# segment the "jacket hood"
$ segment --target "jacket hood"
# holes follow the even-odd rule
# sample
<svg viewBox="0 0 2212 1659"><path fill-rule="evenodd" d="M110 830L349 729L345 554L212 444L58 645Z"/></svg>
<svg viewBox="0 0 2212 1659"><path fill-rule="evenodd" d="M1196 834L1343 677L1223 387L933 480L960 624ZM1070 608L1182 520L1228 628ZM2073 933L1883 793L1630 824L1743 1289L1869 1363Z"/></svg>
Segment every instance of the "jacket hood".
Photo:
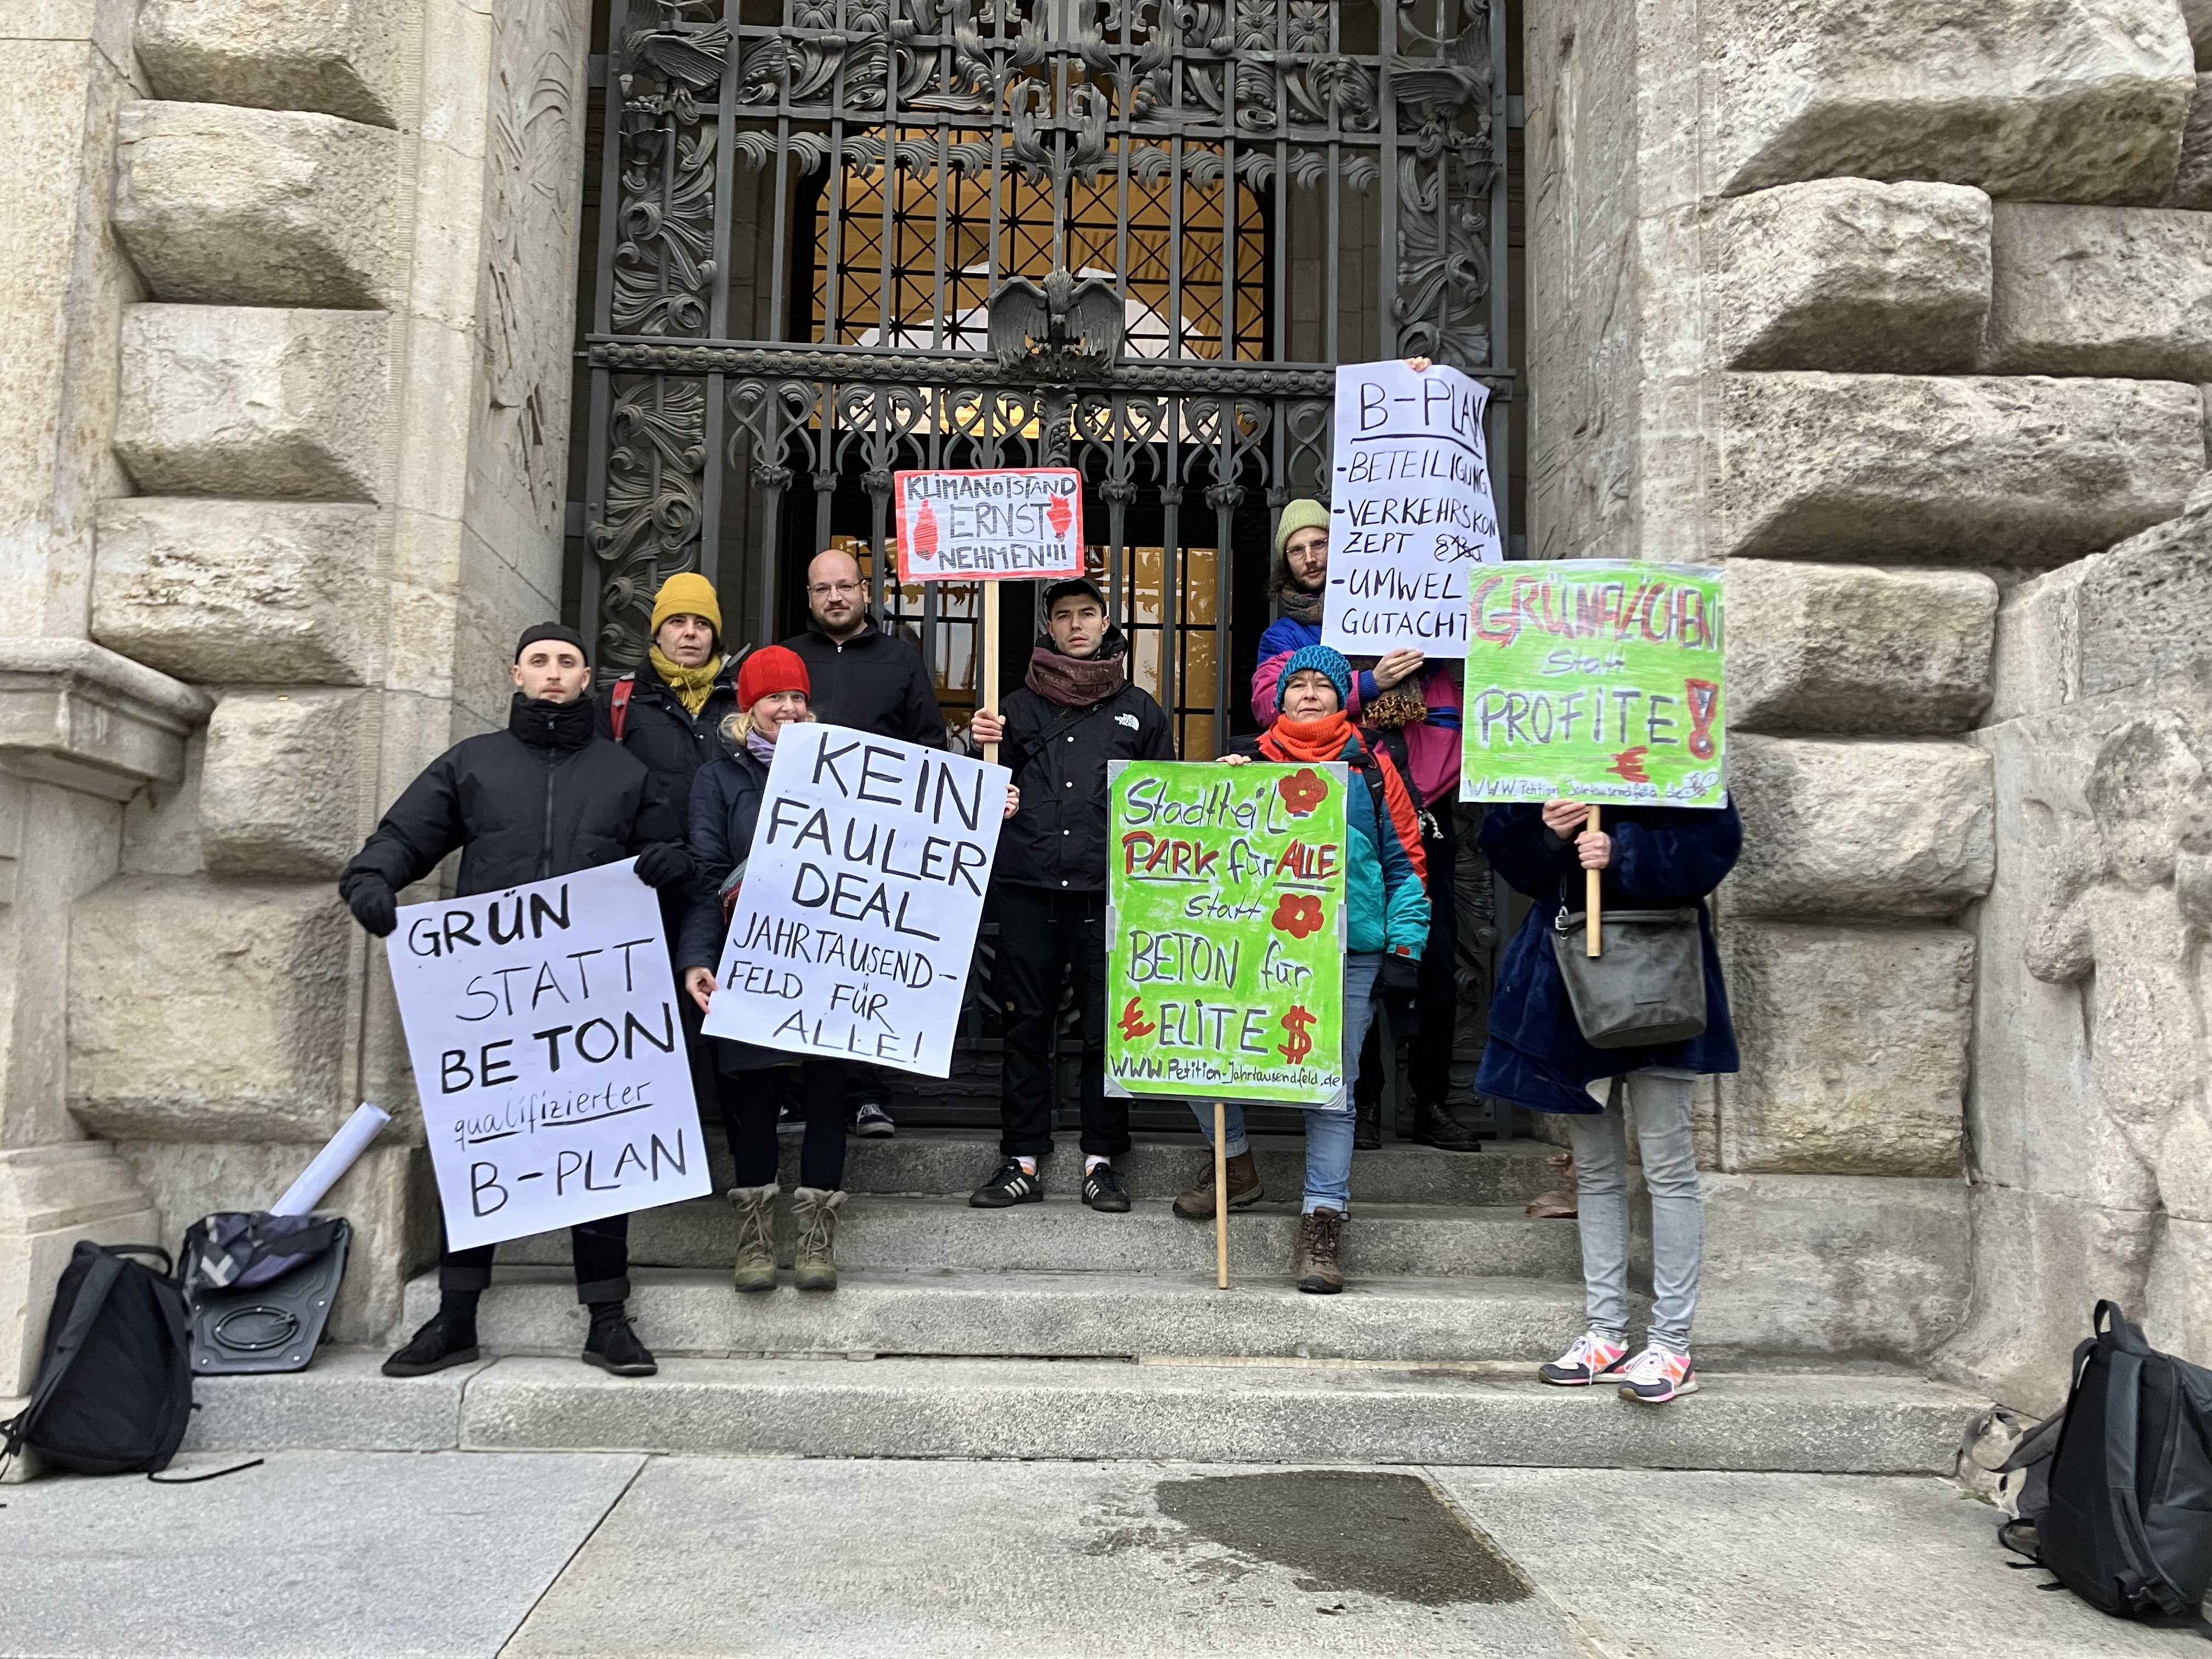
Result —
<svg viewBox="0 0 2212 1659"><path fill-rule="evenodd" d="M598 714L592 699L583 696L562 703L526 698L518 691L511 701L508 732L532 748L568 752L581 749L594 738Z"/></svg>

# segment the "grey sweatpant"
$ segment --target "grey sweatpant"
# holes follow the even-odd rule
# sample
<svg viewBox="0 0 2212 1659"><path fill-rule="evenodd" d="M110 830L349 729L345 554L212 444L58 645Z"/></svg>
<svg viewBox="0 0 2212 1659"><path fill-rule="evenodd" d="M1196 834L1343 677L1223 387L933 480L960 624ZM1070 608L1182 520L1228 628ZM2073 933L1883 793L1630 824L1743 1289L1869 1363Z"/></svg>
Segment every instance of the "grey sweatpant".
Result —
<svg viewBox="0 0 2212 1659"><path fill-rule="evenodd" d="M1650 1343L1677 1353L1686 1353L1702 1273L1702 1212L1692 1126L1692 1080L1638 1071L1614 1080L1612 1101L1602 1112L1566 1117L1578 1188L1579 1225L1589 1328L1615 1341L1626 1342L1629 1315L1627 1285L1630 1231L1623 1090L1634 1112L1644 1176L1651 1198L1654 1303L1649 1332Z"/></svg>

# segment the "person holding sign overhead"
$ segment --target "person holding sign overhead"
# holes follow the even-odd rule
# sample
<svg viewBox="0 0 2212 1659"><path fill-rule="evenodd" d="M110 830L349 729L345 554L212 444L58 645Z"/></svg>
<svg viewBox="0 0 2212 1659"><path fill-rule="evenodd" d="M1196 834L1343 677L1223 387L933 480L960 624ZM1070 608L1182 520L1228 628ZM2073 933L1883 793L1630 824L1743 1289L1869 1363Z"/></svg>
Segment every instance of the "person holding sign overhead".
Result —
<svg viewBox="0 0 2212 1659"><path fill-rule="evenodd" d="M451 852L461 851L456 893L472 896L635 858L637 878L660 891L680 890L693 875L680 824L642 763L596 732L585 644L574 630L548 622L523 630L511 674L516 689L506 731L471 737L438 757L401 795L340 877L339 891L361 926L382 939L396 927L398 892L426 878ZM571 1228L578 1298L591 1310L583 1360L619 1376L653 1375L657 1365L626 1318L628 1214L617 1214ZM387 1376L416 1377L477 1359L477 1303L490 1281L495 1245L442 1253L440 1309L382 1368Z"/></svg>
<svg viewBox="0 0 2212 1659"><path fill-rule="evenodd" d="M798 657L811 678L811 706L821 721L940 749L947 748L947 732L929 669L914 642L885 627L869 613L867 584L854 556L835 548L820 552L808 566L806 587L809 627L781 644ZM868 1138L894 1135L896 1124L884 1108L882 1074L877 1067L855 1062L848 1067L848 1083L855 1099L851 1121L852 1132Z"/></svg>
<svg viewBox="0 0 2212 1659"><path fill-rule="evenodd" d="M1293 653L1279 678L1279 705L1269 730L1260 737L1236 738L1222 763L1345 763L1366 786L1347 790L1346 886L1349 912L1344 983L1343 1066L1347 1094L1342 1107L1306 1107L1306 1173L1295 1278L1303 1291L1331 1295L1344 1288L1339 1255L1348 1205L1354 1125L1350 1097L1379 985L1392 981L1411 989L1429 933L1429 901L1410 848L1418 845L1413 805L1393 763L1365 744L1343 710L1351 693L1352 670L1344 656L1317 644ZM1228 1205L1245 1208L1263 1195L1240 1109L1232 1103L1226 1112ZM1211 1178L1175 1200L1175 1212L1189 1219L1212 1220L1215 1214L1215 1188ZM1193 1103L1203 1133L1212 1139L1211 1112Z"/></svg>
<svg viewBox="0 0 2212 1659"><path fill-rule="evenodd" d="M1706 898L1735 865L1742 837L1736 810L1605 802L1601 830L1590 828L1589 803L1557 799L1542 804L1495 805L1485 816L1480 840L1498 872L1534 902L1504 957L1477 1088L1531 1109L1565 1115L1577 1182L1589 1328L1559 1358L1539 1368L1542 1381L1567 1387L1617 1381L1625 1397L1656 1404L1698 1389L1688 1347L1701 1273L1702 1214L1692 1127L1692 1088L1698 1074L1736 1071L1739 1061ZM1595 1047L1583 1033L1552 937L1565 910L1582 908L1589 872L1599 872L1600 914L1695 909L1704 978L1704 1030L1686 1039L1651 1047ZM1627 1277L1630 1239L1625 1115L1632 1107L1646 1183L1651 1196L1654 1300L1646 1349L1629 1358ZM1583 950L1580 934L1568 928L1570 950Z"/></svg>
<svg viewBox="0 0 2212 1659"><path fill-rule="evenodd" d="M1002 1164L969 1198L973 1207L1001 1208L1042 1200L1038 1162L1052 1151L1053 1053L1062 970L1072 975L1084 1041L1080 1094L1083 1201L1097 1211L1127 1212L1131 1205L1110 1164L1130 1147L1128 1106L1105 1093L1106 895L1109 846L1108 768L1112 760L1173 760L1170 722L1157 701L1128 680L1127 642L1092 581L1080 578L1051 583L1043 594L1048 629L1035 647L1024 685L1006 697L1004 712L978 710L971 729L979 743L1002 743L1001 758L1028 803L1002 832L994 874L999 931L994 992L1007 1018L1002 1081Z"/></svg>
<svg viewBox="0 0 2212 1659"><path fill-rule="evenodd" d="M719 1092L738 1182L729 1194L739 1218L733 1287L746 1293L772 1290L776 1280L772 1209L780 1186L776 1134L779 1091L758 1085L770 1068L798 1066L804 1109L799 1183L793 1194L795 1283L803 1291L833 1291L838 1284L834 1238L844 1200L845 1091L850 1062L829 1057L799 1059L781 1049L718 1037L721 1066L755 1085ZM740 707L723 725L734 752L701 769L691 795L690 844L699 863L695 893L678 945L684 988L703 1015L711 1007L728 926L729 904L750 856L778 740L791 726L814 721L808 668L794 651L774 645L749 655L737 681ZM1012 816L1018 797L1010 790L1006 812Z"/></svg>

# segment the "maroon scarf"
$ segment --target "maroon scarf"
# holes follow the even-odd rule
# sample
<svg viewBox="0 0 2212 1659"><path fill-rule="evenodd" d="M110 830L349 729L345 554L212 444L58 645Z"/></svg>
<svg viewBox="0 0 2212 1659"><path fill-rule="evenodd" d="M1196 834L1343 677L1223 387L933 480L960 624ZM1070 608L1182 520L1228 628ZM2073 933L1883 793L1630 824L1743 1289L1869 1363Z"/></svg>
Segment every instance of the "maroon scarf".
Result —
<svg viewBox="0 0 2212 1659"><path fill-rule="evenodd" d="M1085 708L1112 696L1127 681L1127 658L1110 635L1097 655L1088 659L1070 658L1043 644L1035 647L1025 680L1027 687L1047 701L1062 708Z"/></svg>

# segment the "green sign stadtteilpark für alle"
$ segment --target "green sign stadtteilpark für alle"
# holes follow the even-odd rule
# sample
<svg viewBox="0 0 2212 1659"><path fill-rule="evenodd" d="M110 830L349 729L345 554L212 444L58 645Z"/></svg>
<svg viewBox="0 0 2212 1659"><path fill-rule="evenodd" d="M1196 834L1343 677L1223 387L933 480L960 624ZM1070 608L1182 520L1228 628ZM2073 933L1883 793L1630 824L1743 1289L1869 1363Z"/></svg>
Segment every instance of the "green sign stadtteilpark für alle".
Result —
<svg viewBox="0 0 2212 1659"><path fill-rule="evenodd" d="M1346 825L1345 766L1115 762L1109 769L1110 808L1107 1086L1111 1093L1313 1105L1341 1103L1346 1090L1342 1056Z"/></svg>
<svg viewBox="0 0 2212 1659"><path fill-rule="evenodd" d="M1504 564L1486 568L1471 581L1469 643L1465 666L1462 799L1486 802L1540 802L1548 799L1717 808L1725 805L1722 572L1715 568L1622 562L1566 561Z"/></svg>

